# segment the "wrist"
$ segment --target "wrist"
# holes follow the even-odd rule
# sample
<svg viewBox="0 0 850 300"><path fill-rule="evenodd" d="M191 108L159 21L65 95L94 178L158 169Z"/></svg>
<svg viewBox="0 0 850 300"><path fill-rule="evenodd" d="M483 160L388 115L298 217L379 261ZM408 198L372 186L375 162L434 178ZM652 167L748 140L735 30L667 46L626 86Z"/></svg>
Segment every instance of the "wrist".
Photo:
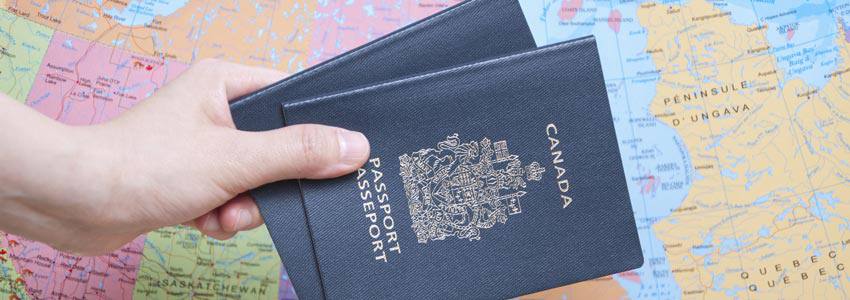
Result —
<svg viewBox="0 0 850 300"><path fill-rule="evenodd" d="M70 127L44 117L24 106L16 103L10 104L0 99L0 109L6 112L0 114L0 124L4 129L0 136L0 142L10 148L0 152L0 162L4 167L0 172L0 230L55 244L61 244L71 233L82 230L89 226L85 221L87 197L84 190L93 188L74 183L91 182L94 176L93 169L85 165L88 158L84 157L88 147L81 137L86 129L79 127Z"/></svg>

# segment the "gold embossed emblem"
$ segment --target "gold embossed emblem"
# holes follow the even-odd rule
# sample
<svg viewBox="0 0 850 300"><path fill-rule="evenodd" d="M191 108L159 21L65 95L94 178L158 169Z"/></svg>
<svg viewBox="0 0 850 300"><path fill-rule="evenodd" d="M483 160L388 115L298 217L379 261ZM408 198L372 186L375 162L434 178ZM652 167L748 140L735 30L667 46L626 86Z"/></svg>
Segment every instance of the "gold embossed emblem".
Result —
<svg viewBox="0 0 850 300"><path fill-rule="evenodd" d="M518 156L509 153L506 141L491 142L487 137L478 142L461 143L457 134L453 134L444 141L438 143L437 148L422 149L413 153L400 156L400 174L404 181L405 194L408 200L413 229L419 243L426 243L433 240L443 240L453 236L459 239L480 240L481 229L491 228L497 223L506 223L508 216L522 213L520 200L525 194L526 181L539 181L545 169L535 162L523 167Z"/></svg>

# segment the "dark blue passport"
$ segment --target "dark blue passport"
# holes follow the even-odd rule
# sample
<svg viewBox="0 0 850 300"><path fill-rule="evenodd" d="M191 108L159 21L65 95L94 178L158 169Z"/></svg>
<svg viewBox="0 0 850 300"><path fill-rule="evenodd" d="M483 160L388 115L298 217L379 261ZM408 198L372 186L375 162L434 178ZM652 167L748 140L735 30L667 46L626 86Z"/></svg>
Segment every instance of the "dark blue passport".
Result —
<svg viewBox="0 0 850 300"><path fill-rule="evenodd" d="M517 0L471 0L459 4L321 64L294 75L259 91L237 100L231 104L232 117L238 129L249 131L261 131L279 128L284 125L279 103L307 97L311 97L461 64L532 48L536 46ZM315 260L297 181L285 181L266 185L251 191L268 226L270 234L288 272L298 296L303 299L322 299L318 270L314 270Z"/></svg>
<svg viewBox="0 0 850 300"><path fill-rule="evenodd" d="M357 172L334 180L301 180L302 193L324 295L331 299L488 299L513 297L641 267L643 259L627 188L595 40L586 38L556 45L294 103L283 103L286 124L321 123L363 132L371 141L371 160Z"/></svg>

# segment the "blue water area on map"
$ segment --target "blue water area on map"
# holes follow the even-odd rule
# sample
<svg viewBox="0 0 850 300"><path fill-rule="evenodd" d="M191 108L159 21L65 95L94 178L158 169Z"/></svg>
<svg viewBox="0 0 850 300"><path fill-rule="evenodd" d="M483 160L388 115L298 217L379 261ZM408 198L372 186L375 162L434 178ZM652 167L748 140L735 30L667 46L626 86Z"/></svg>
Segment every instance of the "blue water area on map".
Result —
<svg viewBox="0 0 850 300"><path fill-rule="evenodd" d="M10 278L12 277L11 274L10 268L9 268L5 265L0 265L0 277L5 278Z"/></svg>
<svg viewBox="0 0 850 300"><path fill-rule="evenodd" d="M720 173L722 177L723 176L726 177L732 180L737 180L738 176L739 175L732 170L727 168L723 168Z"/></svg>
<svg viewBox="0 0 850 300"><path fill-rule="evenodd" d="M768 178L773 175L773 167L769 167L764 169L752 171L748 170L745 174L747 181L745 184L745 190L749 190L753 184L757 183L763 178Z"/></svg>
<svg viewBox="0 0 850 300"><path fill-rule="evenodd" d="M771 195L769 194L767 195L765 195L761 196L754 201L753 201L752 205L755 206L757 206L766 203L771 199Z"/></svg>
<svg viewBox="0 0 850 300"><path fill-rule="evenodd" d="M738 251L738 249L743 249L747 245L747 241L752 237L752 234L741 234L738 238L730 237L720 237L719 250L721 255L727 254L731 252Z"/></svg>
<svg viewBox="0 0 850 300"><path fill-rule="evenodd" d="M725 291L725 295L729 297L734 297L740 293L741 292L745 290L745 288L741 286L737 285L734 285L733 288L727 289Z"/></svg>
<svg viewBox="0 0 850 300"><path fill-rule="evenodd" d="M585 1L573 19L562 21L558 14L561 4L560 0L539 0L535 1L520 1L537 45L545 45L593 34L597 39L615 127L620 144L620 149L645 259L645 265L636 271L640 279L638 282L618 276L613 277L627 292L630 298L668 298L681 296L681 290L673 278L663 245L652 229L652 225L670 215L671 211L679 206L686 195L695 174L691 173L692 167L685 146L674 130L655 119L648 109L656 93L656 85L659 78L653 61L645 51L647 41L646 32L636 20L637 3L619 3L616 8L622 16L618 33L606 21L613 10L612 3Z"/></svg>
<svg viewBox="0 0 850 300"><path fill-rule="evenodd" d="M727 289L717 288L724 283L726 278L726 274L716 274L712 273L712 285L711 289L717 291L723 291L726 295L730 297L734 297L738 293L744 290L744 288L738 285L734 285L733 288Z"/></svg>
<svg viewBox="0 0 850 300"><path fill-rule="evenodd" d="M769 237L770 233L770 229L766 226L763 225L758 231L759 237Z"/></svg>
<svg viewBox="0 0 850 300"><path fill-rule="evenodd" d="M789 207L784 210L778 215L777 220L782 221L784 221L787 216L793 211L794 207Z"/></svg>
<svg viewBox="0 0 850 300"><path fill-rule="evenodd" d="M84 29L90 32L94 32L96 31L98 27L96 22L93 22L85 26L83 26L83 30Z"/></svg>
<svg viewBox="0 0 850 300"><path fill-rule="evenodd" d="M826 200L826 204L830 206L830 208L835 209L835 205L839 203L840 201L839 199L835 198L834 193L835 192L828 192L830 193L822 192L815 192L815 197L819 199Z"/></svg>
<svg viewBox="0 0 850 300"><path fill-rule="evenodd" d="M839 202L839 199L835 198L832 193L819 192L815 192L813 201L812 205L808 207L811 214L820 219L827 222L831 222L831 218L841 218L830 211L835 209L835 205Z"/></svg>
<svg viewBox="0 0 850 300"><path fill-rule="evenodd" d="M369 16L374 16L375 10L374 11L374 6L371 4L367 4L362 6L368 17Z"/></svg>
<svg viewBox="0 0 850 300"><path fill-rule="evenodd" d="M47 15L49 13L50 9L50 4L51 3L47 2L42 7L39 12L42 14Z"/></svg>
<svg viewBox="0 0 850 300"><path fill-rule="evenodd" d="M105 11L121 24L127 26L142 26L151 23L156 16L168 16L187 4L188 0L179 0L175 1L161 0L144 0L140 1L130 1L124 10L110 9Z"/></svg>
<svg viewBox="0 0 850 300"><path fill-rule="evenodd" d="M691 254L695 256L708 256L716 250L712 247L695 247L691 249ZM713 233L708 233L702 236L702 240L701 245L713 245L714 235Z"/></svg>
<svg viewBox="0 0 850 300"><path fill-rule="evenodd" d="M836 40L840 31L840 24L830 8L849 3L847 0L837 1L766 1L731 0L719 2L718 8L731 12L733 23L752 27L756 23L767 25L766 36L771 48L767 55L773 55L777 60L777 65L784 73L784 80L801 79L814 88L821 88L830 80L822 74L828 74L836 69L839 56L837 49Z"/></svg>

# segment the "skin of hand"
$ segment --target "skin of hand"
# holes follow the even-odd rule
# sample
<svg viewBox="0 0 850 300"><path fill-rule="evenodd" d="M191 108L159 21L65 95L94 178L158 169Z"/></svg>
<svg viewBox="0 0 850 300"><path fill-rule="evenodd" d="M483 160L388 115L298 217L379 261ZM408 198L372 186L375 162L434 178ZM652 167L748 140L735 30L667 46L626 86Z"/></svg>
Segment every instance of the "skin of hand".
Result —
<svg viewBox="0 0 850 300"><path fill-rule="evenodd" d="M366 162L370 151L367 139L360 133L322 125L298 125L265 132L246 132L236 130L229 109L228 101L280 80L284 75L275 71L204 59L131 110L106 123L91 126L73 127L58 123L0 94L0 185L0 230L46 243L57 249L80 255L98 255L117 249L142 234L158 228L179 224L189 225L216 239L228 239L238 232L255 228L263 222L256 205L244 192L269 182L301 178L316 179L336 177L352 172Z"/></svg>

